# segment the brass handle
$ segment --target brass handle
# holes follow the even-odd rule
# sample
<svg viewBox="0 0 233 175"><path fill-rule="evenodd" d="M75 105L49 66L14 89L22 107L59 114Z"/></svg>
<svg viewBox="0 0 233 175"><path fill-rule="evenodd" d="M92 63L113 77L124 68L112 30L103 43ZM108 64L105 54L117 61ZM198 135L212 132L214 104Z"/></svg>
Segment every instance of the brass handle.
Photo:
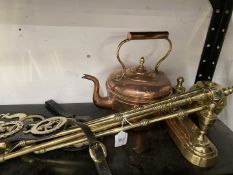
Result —
<svg viewBox="0 0 233 175"><path fill-rule="evenodd" d="M121 60L119 54L120 49L122 46L124 44L129 41L134 40L138 40L155 39L164 39L168 41L169 45L168 51L166 53L156 64L155 67L155 71L158 71L158 67L160 66L161 62L165 60L166 58L170 53L172 49L172 43L170 39L168 38L169 36L169 32L165 31L161 31L157 32L129 32L127 35L127 39L124 40L118 45L116 53L117 58L122 67L123 71L122 74L122 78L126 73L126 67L122 61Z"/></svg>
<svg viewBox="0 0 233 175"><path fill-rule="evenodd" d="M169 33L170 32L164 31L160 31L158 32L129 32L127 35L127 39L132 40L138 40L153 39L168 39Z"/></svg>

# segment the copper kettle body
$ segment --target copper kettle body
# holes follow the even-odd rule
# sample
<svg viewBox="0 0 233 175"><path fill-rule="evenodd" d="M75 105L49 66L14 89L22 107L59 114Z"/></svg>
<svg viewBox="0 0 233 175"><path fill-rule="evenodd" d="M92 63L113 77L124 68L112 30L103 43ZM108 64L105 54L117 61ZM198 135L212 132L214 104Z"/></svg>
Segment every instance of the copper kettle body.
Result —
<svg viewBox="0 0 233 175"><path fill-rule="evenodd" d="M172 94L172 86L168 78L163 72L158 70L160 63L170 54L172 47L172 43L168 37L170 33L166 32L129 32L126 39L124 40L118 45L116 55L119 62L122 68L114 71L111 73L106 82L106 88L108 93L108 97L101 97L99 93L99 82L96 77L86 74L84 74L83 78L90 80L94 82L94 86L93 101L96 106L107 108L110 108L116 111L121 111L138 106L154 102L166 97ZM169 44L169 48L165 56L158 61L153 69L149 69L144 66L144 57L140 58L139 65L135 67L126 68L126 67L120 58L119 53L121 46L127 42L134 40L144 40L146 39L163 39L167 40Z"/></svg>

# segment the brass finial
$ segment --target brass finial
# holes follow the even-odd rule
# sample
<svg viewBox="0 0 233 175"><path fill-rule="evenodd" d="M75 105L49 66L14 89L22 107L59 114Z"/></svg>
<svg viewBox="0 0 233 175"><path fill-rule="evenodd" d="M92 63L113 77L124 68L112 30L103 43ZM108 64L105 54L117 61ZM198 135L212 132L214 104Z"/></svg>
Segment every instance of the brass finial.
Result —
<svg viewBox="0 0 233 175"><path fill-rule="evenodd" d="M227 96L233 93L233 86L231 87L225 88L223 89L225 96Z"/></svg>
<svg viewBox="0 0 233 175"><path fill-rule="evenodd" d="M145 62L144 57L141 57L139 61L141 67L143 67L144 63Z"/></svg>
<svg viewBox="0 0 233 175"><path fill-rule="evenodd" d="M178 77L177 80L177 85L178 87L182 87L184 82L184 78L182 77Z"/></svg>
<svg viewBox="0 0 233 175"><path fill-rule="evenodd" d="M177 93L181 93L185 92L185 88L183 87L184 79L183 77L178 77L177 80L177 84L175 90L176 88Z"/></svg>

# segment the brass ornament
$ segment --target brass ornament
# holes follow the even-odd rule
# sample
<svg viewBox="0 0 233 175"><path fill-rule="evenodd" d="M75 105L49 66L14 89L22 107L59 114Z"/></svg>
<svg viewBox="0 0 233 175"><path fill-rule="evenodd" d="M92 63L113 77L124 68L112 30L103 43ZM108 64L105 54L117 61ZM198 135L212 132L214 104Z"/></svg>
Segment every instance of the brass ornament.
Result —
<svg viewBox="0 0 233 175"><path fill-rule="evenodd" d="M18 119L20 121L25 121L27 120L32 121L37 120L41 120L45 119L44 116L40 115L28 115L24 113L17 113L13 114L8 113L4 114L0 114L0 118L5 119L11 120L15 120Z"/></svg>
<svg viewBox="0 0 233 175"><path fill-rule="evenodd" d="M28 116L24 113L20 113L12 114L8 113L6 114L2 114L1 113L0 118L7 119L17 119L17 117L19 121L22 121L24 119L26 119L24 118Z"/></svg>
<svg viewBox="0 0 233 175"><path fill-rule="evenodd" d="M29 130L24 133L29 133L29 132L35 135L43 135L52 133L58 130L63 127L66 123L67 122L67 118L63 117L55 116L57 117L51 117L41 121L33 125L30 130Z"/></svg>
<svg viewBox="0 0 233 175"><path fill-rule="evenodd" d="M10 121L8 122L4 122L0 123L0 139L6 138L13 135L14 134L18 132L23 128L24 124L20 121Z"/></svg>
<svg viewBox="0 0 233 175"><path fill-rule="evenodd" d="M20 121L26 122L24 121L30 121L43 120L45 119L45 117L41 115L29 115L27 116Z"/></svg>

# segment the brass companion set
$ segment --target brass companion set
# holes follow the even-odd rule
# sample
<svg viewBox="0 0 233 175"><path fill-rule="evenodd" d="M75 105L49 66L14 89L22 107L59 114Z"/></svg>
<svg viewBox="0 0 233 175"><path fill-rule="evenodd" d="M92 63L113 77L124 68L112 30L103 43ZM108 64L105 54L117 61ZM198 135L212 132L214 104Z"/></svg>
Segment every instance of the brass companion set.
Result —
<svg viewBox="0 0 233 175"><path fill-rule="evenodd" d="M225 88L216 83L208 81L200 81L195 84L186 92L183 86L184 79L180 76L177 80L177 85L172 86L169 80L163 72L158 70L160 64L169 54L172 48L172 44L169 38L168 32L132 32L128 34L126 39L120 43L117 49L117 59L123 68L113 72L109 77L106 84L109 97L101 97L99 94L99 82L95 77L86 74L82 77L93 81L95 85L93 99L94 103L98 106L110 108L117 112L113 114L96 119L82 122L75 120L71 115L66 113L55 103L50 103L55 110L61 115L47 118L40 115L27 115L23 113L11 114L2 114L0 117L0 163L30 153L34 153L38 154L62 148L80 148L89 145L89 152L91 157L95 163L98 170L99 174L107 174L108 170L104 171L101 167L107 155L107 150L103 143L94 139L105 136L116 134L122 131L137 129L150 128L148 126L161 121L165 121L170 135L184 157L191 163L200 167L209 167L214 165L218 156L217 149L211 141L207 138L206 134L208 130L214 123L218 115L226 105L227 96L233 93L233 87ZM169 49L163 58L158 61L153 70L147 69L144 65L144 58L140 58L140 62L139 66L127 68L121 60L119 54L120 49L123 44L133 40L143 40L145 39L165 39L169 45Z"/></svg>

